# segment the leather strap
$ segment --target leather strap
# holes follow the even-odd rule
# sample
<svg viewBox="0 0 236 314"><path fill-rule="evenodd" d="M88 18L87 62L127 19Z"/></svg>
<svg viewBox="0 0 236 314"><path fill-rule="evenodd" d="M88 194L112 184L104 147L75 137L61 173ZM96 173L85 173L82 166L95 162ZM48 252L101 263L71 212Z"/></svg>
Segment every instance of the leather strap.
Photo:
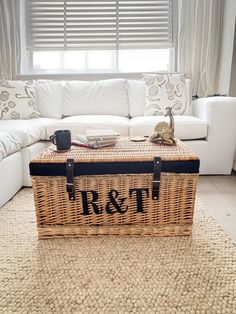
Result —
<svg viewBox="0 0 236 314"><path fill-rule="evenodd" d="M66 168L66 178L67 176L66 191L68 192L69 196L69 200L75 201L75 192L73 180L74 176L74 160L72 159L67 159Z"/></svg>
<svg viewBox="0 0 236 314"><path fill-rule="evenodd" d="M153 182L152 197L152 199L157 200L158 200L159 196L160 184L160 180L161 170L162 162L160 157L154 157L154 165Z"/></svg>

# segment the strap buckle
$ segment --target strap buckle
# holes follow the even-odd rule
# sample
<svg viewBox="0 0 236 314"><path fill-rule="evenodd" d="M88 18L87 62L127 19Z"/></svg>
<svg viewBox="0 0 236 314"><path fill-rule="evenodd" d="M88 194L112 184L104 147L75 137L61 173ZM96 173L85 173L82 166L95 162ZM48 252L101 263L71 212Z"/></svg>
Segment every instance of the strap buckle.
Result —
<svg viewBox="0 0 236 314"><path fill-rule="evenodd" d="M152 194L152 199L154 200L158 200L159 196L160 184L160 180L161 168L162 164L161 159L160 157L154 157L154 168L153 177Z"/></svg>
<svg viewBox="0 0 236 314"><path fill-rule="evenodd" d="M74 177L74 160L72 159L67 159L66 166L66 178L67 176L66 190L69 195L69 200L75 200L75 190L73 181Z"/></svg>
<svg viewBox="0 0 236 314"><path fill-rule="evenodd" d="M68 183L67 181L66 186L66 191L69 193L73 193L75 191L74 188L74 184L72 183Z"/></svg>

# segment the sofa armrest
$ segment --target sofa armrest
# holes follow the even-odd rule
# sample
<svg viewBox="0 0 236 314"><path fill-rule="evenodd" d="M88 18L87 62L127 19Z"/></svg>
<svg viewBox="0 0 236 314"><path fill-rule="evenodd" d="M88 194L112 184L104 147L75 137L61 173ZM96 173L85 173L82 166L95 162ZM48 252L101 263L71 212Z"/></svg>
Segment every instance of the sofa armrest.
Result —
<svg viewBox="0 0 236 314"><path fill-rule="evenodd" d="M224 174L230 174L232 167L236 145L236 97L210 97L206 98L202 98L192 101L192 113L194 116L206 121L208 125L208 133L206 139L208 143L206 154L209 161L208 168L213 173L218 173L218 166L225 164L224 169L225 167Z"/></svg>
<svg viewBox="0 0 236 314"><path fill-rule="evenodd" d="M209 140L213 137L218 138L219 142L223 141L227 141L231 143L234 141L235 144L236 134L236 97L209 97L207 98L200 98L196 100L192 101L192 112L194 116L206 121L208 124L208 134L207 139Z"/></svg>

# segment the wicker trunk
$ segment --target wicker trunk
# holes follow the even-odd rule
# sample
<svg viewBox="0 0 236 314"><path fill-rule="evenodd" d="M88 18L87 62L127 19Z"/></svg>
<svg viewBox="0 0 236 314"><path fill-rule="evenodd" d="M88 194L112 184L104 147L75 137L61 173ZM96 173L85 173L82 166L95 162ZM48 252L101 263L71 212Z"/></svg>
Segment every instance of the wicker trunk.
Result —
<svg viewBox="0 0 236 314"><path fill-rule="evenodd" d="M181 141L177 140L177 146L165 146L152 143L148 141L136 143L122 137L115 146L97 149L72 146L70 151L61 153L55 152L52 146L45 150L30 163L30 171L32 179L37 220L37 225L39 238L71 237L105 235L145 235L168 236L187 235L191 233L196 190L199 168L199 160ZM73 181L68 182L69 178L66 170L73 161Z"/></svg>

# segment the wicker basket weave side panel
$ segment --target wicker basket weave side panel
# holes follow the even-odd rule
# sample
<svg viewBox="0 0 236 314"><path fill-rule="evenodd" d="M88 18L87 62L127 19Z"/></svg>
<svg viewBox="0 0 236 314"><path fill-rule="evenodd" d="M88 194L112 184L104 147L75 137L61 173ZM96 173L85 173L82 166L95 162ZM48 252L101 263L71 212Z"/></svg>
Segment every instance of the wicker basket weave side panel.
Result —
<svg viewBox="0 0 236 314"><path fill-rule="evenodd" d="M37 221L38 226L65 226L70 225L85 226L113 226L122 225L133 226L137 225L142 226L180 224L192 224L195 196L198 174L177 174L161 173L160 195L159 200L155 201L151 199L152 185L152 175L148 174L134 175L92 176L86 176L76 177L74 181L75 185L76 197L76 201L69 201L66 189L66 179L63 177L32 177L36 211ZM142 207L137 201L137 189L144 189L142 192Z"/></svg>

